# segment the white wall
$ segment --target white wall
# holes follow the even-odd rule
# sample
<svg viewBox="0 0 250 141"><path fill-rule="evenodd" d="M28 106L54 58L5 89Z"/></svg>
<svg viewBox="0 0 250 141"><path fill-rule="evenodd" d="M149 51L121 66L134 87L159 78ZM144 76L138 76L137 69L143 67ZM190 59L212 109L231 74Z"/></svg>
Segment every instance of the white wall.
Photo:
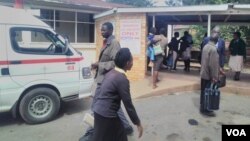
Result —
<svg viewBox="0 0 250 141"><path fill-rule="evenodd" d="M78 44L80 43L76 44L72 43L70 44L76 49L82 52L84 57L86 61L91 63L96 62L96 44L88 43Z"/></svg>

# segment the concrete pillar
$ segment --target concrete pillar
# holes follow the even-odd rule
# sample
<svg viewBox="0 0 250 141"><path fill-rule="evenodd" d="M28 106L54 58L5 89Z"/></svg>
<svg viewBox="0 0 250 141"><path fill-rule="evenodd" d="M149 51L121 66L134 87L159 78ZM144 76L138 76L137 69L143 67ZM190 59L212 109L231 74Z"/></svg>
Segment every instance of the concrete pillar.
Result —
<svg viewBox="0 0 250 141"><path fill-rule="evenodd" d="M168 29L167 27L168 31L167 32L168 42L170 42L172 37L173 37L173 25L168 25Z"/></svg>
<svg viewBox="0 0 250 141"><path fill-rule="evenodd" d="M208 14L208 22L207 31L207 35L210 36L211 28L211 14Z"/></svg>
<svg viewBox="0 0 250 141"><path fill-rule="evenodd" d="M152 26L155 27L155 15L153 15Z"/></svg>

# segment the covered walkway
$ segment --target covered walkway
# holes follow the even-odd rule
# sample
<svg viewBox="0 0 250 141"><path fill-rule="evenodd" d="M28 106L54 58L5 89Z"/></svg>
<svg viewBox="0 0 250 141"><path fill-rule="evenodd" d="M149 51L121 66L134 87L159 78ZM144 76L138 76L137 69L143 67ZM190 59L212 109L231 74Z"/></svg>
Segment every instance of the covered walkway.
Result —
<svg viewBox="0 0 250 141"><path fill-rule="evenodd" d="M146 72L146 39L149 27L157 27L158 29L162 27L168 27L168 37L173 37L173 25L203 25L206 29L209 37L210 36L211 28L216 25L239 25L250 26L250 5L228 4L224 4L222 5L205 5L193 6L171 7L156 7L134 8L116 8L105 12L100 14L95 15L96 23L97 21L96 27L100 27L100 24L105 21L111 21L115 26L115 34L118 39L121 43L122 47L129 47L131 51L134 56L134 67L129 75L132 80L139 80L145 77L145 75L141 75L142 72ZM132 25L137 28L124 28L124 25ZM131 33L128 37L123 34L124 31ZM250 49L249 47L248 56L250 62ZM247 42L247 46L250 46L250 42ZM101 46L101 42L96 44ZM141 74L139 75L132 75L134 74ZM129 44L127 43L132 42Z"/></svg>
<svg viewBox="0 0 250 141"><path fill-rule="evenodd" d="M114 13L146 13L152 22L153 23L148 23L148 25L154 27L159 23L167 25L183 25L181 24L188 25L205 25L207 26L208 36L210 35L211 27L211 25L225 24L230 25L250 25L250 5L248 4L241 5L237 4L224 4L222 5L206 5L192 6L170 7L158 7L136 8L116 8L106 12L96 15L95 18L98 18L110 15Z"/></svg>

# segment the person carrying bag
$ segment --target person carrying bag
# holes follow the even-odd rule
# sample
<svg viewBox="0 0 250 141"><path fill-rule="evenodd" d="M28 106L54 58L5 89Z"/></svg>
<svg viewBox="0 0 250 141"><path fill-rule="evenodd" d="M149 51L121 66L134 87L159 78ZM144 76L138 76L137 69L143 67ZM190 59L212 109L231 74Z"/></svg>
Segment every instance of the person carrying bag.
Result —
<svg viewBox="0 0 250 141"><path fill-rule="evenodd" d="M162 55L164 53L161 46L159 42L157 44L156 42L153 46L154 50L154 54L155 56L160 55Z"/></svg>
<svg viewBox="0 0 250 141"><path fill-rule="evenodd" d="M204 109L209 110L207 111L219 110L220 100L220 91L217 83L212 83L206 87L205 90Z"/></svg>

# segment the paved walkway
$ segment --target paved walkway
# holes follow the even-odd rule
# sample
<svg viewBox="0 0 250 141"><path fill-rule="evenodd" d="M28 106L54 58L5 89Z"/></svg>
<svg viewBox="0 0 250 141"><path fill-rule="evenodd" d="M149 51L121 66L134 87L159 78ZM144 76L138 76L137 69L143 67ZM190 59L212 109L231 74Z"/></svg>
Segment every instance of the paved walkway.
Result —
<svg viewBox="0 0 250 141"><path fill-rule="evenodd" d="M171 93L177 92L200 90L200 86L199 67L193 67L191 71L188 73L184 72L179 66L179 69L176 71L162 70L159 75L160 81L157 85L159 86L155 89L152 89L152 85L151 81L150 72L148 72L148 76L143 80L135 82L131 82L132 99L133 98L140 98L152 96L156 95L160 95L164 93L173 94ZM226 87L222 88L221 91L224 92L243 95L250 95L250 73L243 73L241 76L241 80L239 81L233 81L233 77L234 73L227 71L227 83Z"/></svg>
<svg viewBox="0 0 250 141"><path fill-rule="evenodd" d="M249 109L250 103L250 96L240 96L232 94L228 94L224 93L221 97L220 104L220 109L217 111L215 111L217 117L209 117L201 115L199 111L199 91L195 92L188 92L176 93L173 95L164 95L145 98L137 100L134 104L139 115L141 119L144 129L144 133L141 139L137 139L138 133L135 128L134 136L129 136L129 141L222 141L221 136L222 125L234 124L242 124L242 125L250 123L250 113Z"/></svg>

